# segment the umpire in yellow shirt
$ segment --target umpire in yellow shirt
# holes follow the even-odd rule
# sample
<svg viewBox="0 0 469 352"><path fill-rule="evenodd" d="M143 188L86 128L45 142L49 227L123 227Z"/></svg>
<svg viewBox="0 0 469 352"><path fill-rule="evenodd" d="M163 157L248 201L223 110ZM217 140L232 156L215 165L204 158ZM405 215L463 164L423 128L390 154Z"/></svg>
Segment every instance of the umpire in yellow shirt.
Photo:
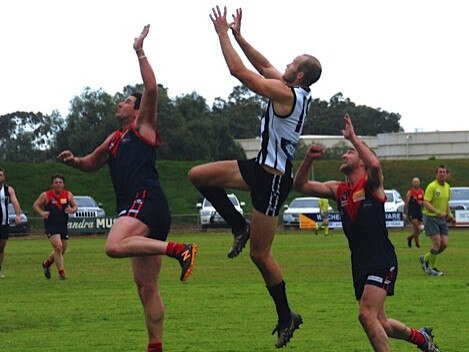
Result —
<svg viewBox="0 0 469 352"><path fill-rule="evenodd" d="M437 269L436 264L437 255L443 252L448 246L449 233L447 219L453 219L453 215L450 210L449 206L450 196L450 185L446 182L448 175L448 169L443 165L439 165L436 170L436 179L429 184L426 189L423 203L424 207L423 212L423 219L425 234L431 239L432 247L429 252L419 258L422 268L428 275L440 276L444 273Z"/></svg>

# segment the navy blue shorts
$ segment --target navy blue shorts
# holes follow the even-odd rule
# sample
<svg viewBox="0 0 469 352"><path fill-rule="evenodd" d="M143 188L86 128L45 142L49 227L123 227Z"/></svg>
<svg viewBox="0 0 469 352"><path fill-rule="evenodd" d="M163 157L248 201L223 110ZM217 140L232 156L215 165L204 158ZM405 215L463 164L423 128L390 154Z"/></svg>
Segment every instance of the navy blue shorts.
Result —
<svg viewBox="0 0 469 352"><path fill-rule="evenodd" d="M354 286L356 299L359 300L361 299L363 294L365 285L371 285L376 286L382 288L386 291L388 296L394 295L394 291L395 283L397 279L398 269L397 265L387 269L381 270L371 271L365 274L358 275L354 275Z"/></svg>
<svg viewBox="0 0 469 352"><path fill-rule="evenodd" d="M162 190L159 188L150 188L137 191L132 197L124 198L119 200L117 206L118 217L127 216L138 219L148 226L150 233L150 237L158 240L165 241L169 232L171 224L171 219L169 207L166 197Z"/></svg>

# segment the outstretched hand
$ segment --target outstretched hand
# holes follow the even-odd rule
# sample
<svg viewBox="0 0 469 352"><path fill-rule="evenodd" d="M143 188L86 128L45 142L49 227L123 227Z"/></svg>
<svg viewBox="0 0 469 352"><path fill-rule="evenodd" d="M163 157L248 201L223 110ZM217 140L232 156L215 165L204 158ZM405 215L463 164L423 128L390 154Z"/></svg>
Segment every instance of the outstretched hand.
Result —
<svg viewBox="0 0 469 352"><path fill-rule="evenodd" d="M232 15L233 19L233 21L234 22L230 23L230 27L234 36L240 36L241 34L241 24L242 14L242 10L243 9L239 8L237 9L236 10L236 14L234 14Z"/></svg>
<svg viewBox="0 0 469 352"><path fill-rule="evenodd" d="M228 23L226 18L227 12L226 6L224 7L223 14L221 11L219 6L217 4L216 8L212 8L213 17L211 13L210 15L209 13L210 19L211 19L217 33L218 34L226 33L230 27L230 24Z"/></svg>
<svg viewBox="0 0 469 352"><path fill-rule="evenodd" d="M135 51L137 51L143 48L143 44L144 40L148 34L149 32L150 25L149 24L145 26L144 27L140 35L140 36L135 38L134 41L133 47Z"/></svg>
<svg viewBox="0 0 469 352"><path fill-rule="evenodd" d="M348 140L352 139L355 135L354 128L350 117L347 112L344 117L345 123L345 127L342 131L344 138Z"/></svg>
<svg viewBox="0 0 469 352"><path fill-rule="evenodd" d="M62 151L57 157L60 161L68 165L69 165L73 166L75 159L75 158L74 154L70 151L68 150L64 150L66 151Z"/></svg>

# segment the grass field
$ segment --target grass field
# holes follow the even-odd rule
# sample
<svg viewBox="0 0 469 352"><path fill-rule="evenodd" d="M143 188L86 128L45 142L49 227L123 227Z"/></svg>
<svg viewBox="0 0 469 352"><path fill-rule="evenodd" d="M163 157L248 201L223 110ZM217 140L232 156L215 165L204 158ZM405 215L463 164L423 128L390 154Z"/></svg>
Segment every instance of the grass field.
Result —
<svg viewBox="0 0 469 352"><path fill-rule="evenodd" d="M6 278L0 280L0 350L9 352L40 351L146 351L146 333L141 307L131 275L129 259L108 259L103 252L105 236L71 238L66 259L67 281L59 281L55 271L51 280L44 279L40 263L51 248L44 237L16 238L8 241L4 266ZM270 334L276 323L275 309L257 270L250 261L247 250L234 260L228 260L226 253L231 243L231 237L227 232L207 233L192 232L170 235L170 240L199 243L199 252L193 276L185 283L179 282L179 264L174 260L166 257L160 283L166 308L164 342L165 352L197 351L222 352L247 351L274 351L274 337ZM345 237L336 230L328 237L297 231L278 232L274 244L273 251L283 270L291 308L302 314L304 322L284 351L372 351L357 319L357 307L351 282L349 253ZM435 328L436 342L444 352L469 351L469 230L452 230L448 250L438 258L438 267L446 274L441 277L427 277L421 269L417 259L430 246L427 238L422 239L423 248L407 248L404 232L392 232L390 236L395 245L399 260L399 275L395 295L387 300L387 314L414 327L428 325ZM392 351L417 351L416 347L402 341L392 341Z"/></svg>

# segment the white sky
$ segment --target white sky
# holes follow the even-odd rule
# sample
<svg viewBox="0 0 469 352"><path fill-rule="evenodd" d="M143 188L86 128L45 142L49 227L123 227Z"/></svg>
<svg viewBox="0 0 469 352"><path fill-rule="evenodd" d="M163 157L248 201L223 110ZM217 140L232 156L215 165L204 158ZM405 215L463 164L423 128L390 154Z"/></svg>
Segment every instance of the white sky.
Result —
<svg viewBox="0 0 469 352"><path fill-rule="evenodd" d="M469 62L468 43L469 26L465 1L407 0L382 1L370 0L299 0L295 1L251 0L227 0L218 4L227 6L230 15L238 6L243 8L242 34L281 71L299 54L310 53L321 61L323 68L322 78L313 87L313 96L327 101L340 91L354 103L401 114L401 124L406 132L421 131L469 130L469 115L467 109L466 86L469 81ZM155 71L158 82L167 87L171 98L195 91L206 99L210 106L215 97L226 99L239 82L230 76L222 56L213 26L208 16L217 1L197 0L139 0L135 1L65 0L16 0L2 2L0 13L1 60L0 65L0 115L18 111L30 111L48 114L57 109L66 117L71 98L81 94L87 85L93 90L101 88L112 95L128 84L141 83L137 60L132 48L133 40L148 22L151 26L144 48Z"/></svg>

